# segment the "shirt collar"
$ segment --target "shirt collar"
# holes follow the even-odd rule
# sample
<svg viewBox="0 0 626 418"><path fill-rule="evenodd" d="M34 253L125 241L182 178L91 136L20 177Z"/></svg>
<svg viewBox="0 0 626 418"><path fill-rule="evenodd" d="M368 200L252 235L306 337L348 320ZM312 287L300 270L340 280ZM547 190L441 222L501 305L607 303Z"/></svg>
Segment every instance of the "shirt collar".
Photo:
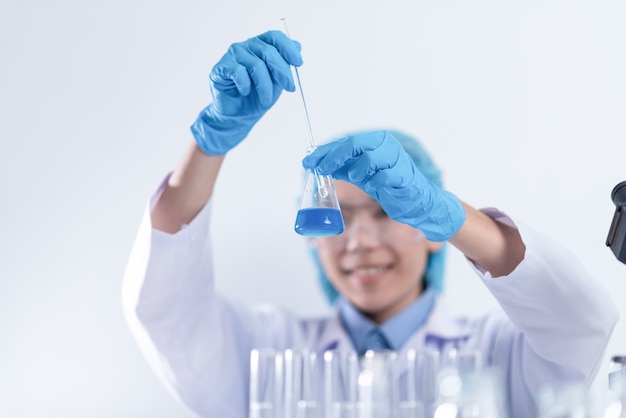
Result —
<svg viewBox="0 0 626 418"><path fill-rule="evenodd" d="M427 289L412 303L383 324L379 326L359 312L351 303L341 296L339 297L338 305L341 321L354 345L355 348L359 353L365 342L366 336L374 329L378 327L393 350L398 352L406 342L424 323L430 314L434 305L435 299L435 292L431 289Z"/></svg>

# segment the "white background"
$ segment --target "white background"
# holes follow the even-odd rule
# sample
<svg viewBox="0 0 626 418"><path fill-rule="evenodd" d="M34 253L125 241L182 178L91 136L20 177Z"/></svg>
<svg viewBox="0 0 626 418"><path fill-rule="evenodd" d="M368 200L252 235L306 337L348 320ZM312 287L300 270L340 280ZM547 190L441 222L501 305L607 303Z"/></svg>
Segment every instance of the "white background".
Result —
<svg viewBox="0 0 626 418"><path fill-rule="evenodd" d="M160 384L140 354L126 326L121 309L121 278L147 199L162 178L175 165L191 138L188 127L210 99L208 73L230 44L279 26L279 18L288 17L291 35L303 44L302 81L318 143L351 130L386 127L399 128L419 137L443 169L447 188L475 206L495 206L566 244L613 294L625 318L626 268L604 244L614 209L610 196L613 186L626 178L626 6L618 1L380 1L159 1L55 2L4 0L0 3L0 364L0 417L190 417ZM214 234L219 288L246 301L278 303L304 315L324 313L327 308L317 287L304 240L292 231L302 184L300 161L307 143L298 96L285 94L254 130L250 138L228 155L215 195ZM494 303L459 255L450 248L445 291L460 311L481 312ZM626 353L626 329L621 319L607 354Z"/></svg>

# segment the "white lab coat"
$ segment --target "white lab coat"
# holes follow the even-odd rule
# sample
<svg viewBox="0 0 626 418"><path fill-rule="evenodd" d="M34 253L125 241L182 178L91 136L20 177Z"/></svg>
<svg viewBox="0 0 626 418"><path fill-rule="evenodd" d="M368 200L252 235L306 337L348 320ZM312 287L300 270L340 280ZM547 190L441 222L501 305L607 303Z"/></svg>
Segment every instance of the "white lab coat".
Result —
<svg viewBox="0 0 626 418"><path fill-rule="evenodd" d="M329 348L352 349L351 341L342 327L337 312L328 318L302 319L273 306L249 308L218 294L214 288L212 253L209 234L210 202L187 227L175 234L167 234L152 228L149 212L162 187L153 197L147 209L128 264L123 287L124 309L131 329L148 361L172 393L201 417L246 418L248 410L249 355L252 348L271 347L279 350L305 348L321 352ZM560 245L521 224L517 225L526 247L525 259L510 275L495 279L470 263L475 272L495 297L503 309L479 319L451 317L442 299L438 299L432 313L424 325L406 343L404 349L454 345L464 340L468 347L480 348L486 362L499 367L506 372L506 391L511 408L511 418L536 418L538 392L545 385L564 381L588 384L593 380L603 359L603 354L618 318L617 310L610 296L584 269L577 259ZM490 216L511 224L510 219L495 210L485 210Z"/></svg>

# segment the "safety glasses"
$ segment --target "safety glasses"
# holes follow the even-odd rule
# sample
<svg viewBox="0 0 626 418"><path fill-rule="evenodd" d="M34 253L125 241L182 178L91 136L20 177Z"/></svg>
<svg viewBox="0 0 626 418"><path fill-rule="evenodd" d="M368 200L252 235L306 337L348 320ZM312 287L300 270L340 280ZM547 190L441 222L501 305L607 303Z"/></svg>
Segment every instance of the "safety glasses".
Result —
<svg viewBox="0 0 626 418"><path fill-rule="evenodd" d="M315 238L312 243L320 250L336 252L343 251L353 251L359 248L375 246L394 246L410 244L425 240L423 233L418 229L413 228L408 225L395 221L388 216L377 202L373 200L366 200L359 202L341 202L340 204L345 226L344 232L339 235Z"/></svg>

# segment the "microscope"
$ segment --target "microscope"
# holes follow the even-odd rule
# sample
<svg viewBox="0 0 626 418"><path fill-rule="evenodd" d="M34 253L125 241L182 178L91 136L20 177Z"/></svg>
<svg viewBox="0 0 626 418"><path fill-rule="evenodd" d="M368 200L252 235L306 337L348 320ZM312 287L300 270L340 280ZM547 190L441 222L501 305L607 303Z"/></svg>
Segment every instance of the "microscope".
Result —
<svg viewBox="0 0 626 418"><path fill-rule="evenodd" d="M616 258L621 262L626 264L626 181L622 181L614 187L611 193L611 197L616 207L609 231L606 241L606 246L610 247ZM611 358L611 369L609 372L609 389L616 389L618 382L626 373L626 356L620 355L616 355Z"/></svg>
<svg viewBox="0 0 626 418"><path fill-rule="evenodd" d="M606 242L606 246L610 247L616 258L621 262L626 264L626 180L616 185L612 191L611 197L616 207L607 238Z"/></svg>

